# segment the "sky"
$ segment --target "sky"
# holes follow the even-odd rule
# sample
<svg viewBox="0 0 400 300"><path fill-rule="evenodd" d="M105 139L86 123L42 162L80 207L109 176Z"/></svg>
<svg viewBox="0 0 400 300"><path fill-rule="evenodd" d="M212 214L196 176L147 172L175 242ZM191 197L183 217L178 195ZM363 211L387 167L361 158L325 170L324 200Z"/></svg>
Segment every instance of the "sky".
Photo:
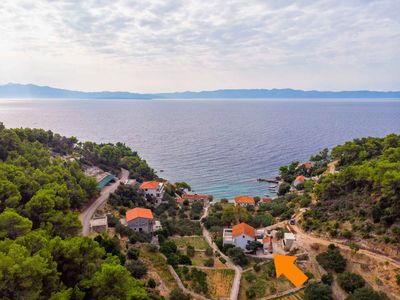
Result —
<svg viewBox="0 0 400 300"><path fill-rule="evenodd" d="M47 1L1 0L0 5L0 83L30 83L86 91L118 90L144 92L194 91L237 88L289 88L327 90L400 90L400 0L300 0L296 1L276 0L123 0Z"/></svg>

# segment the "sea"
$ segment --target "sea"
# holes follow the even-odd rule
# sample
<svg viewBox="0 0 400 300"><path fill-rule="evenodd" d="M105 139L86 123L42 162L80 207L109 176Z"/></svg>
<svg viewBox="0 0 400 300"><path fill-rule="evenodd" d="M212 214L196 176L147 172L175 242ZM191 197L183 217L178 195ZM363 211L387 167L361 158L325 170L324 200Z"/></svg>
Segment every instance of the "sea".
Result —
<svg viewBox="0 0 400 300"><path fill-rule="evenodd" d="M390 133L400 133L400 99L246 99L236 100L226 99L174 100L123 100L111 99L107 100L63 99L0 99L0 120L8 127L31 127L48 129L66 136L75 136L82 141L91 140L99 143L122 142L131 147L154 168L159 176L172 181L185 181L190 185L195 193L213 195L215 199L226 198L230 200L239 195L266 196L274 196L275 192L270 189L268 183L258 182L256 178L269 178L278 175L279 167L293 161L306 162L309 157L324 148L330 148L352 139L368 136L382 137Z"/></svg>

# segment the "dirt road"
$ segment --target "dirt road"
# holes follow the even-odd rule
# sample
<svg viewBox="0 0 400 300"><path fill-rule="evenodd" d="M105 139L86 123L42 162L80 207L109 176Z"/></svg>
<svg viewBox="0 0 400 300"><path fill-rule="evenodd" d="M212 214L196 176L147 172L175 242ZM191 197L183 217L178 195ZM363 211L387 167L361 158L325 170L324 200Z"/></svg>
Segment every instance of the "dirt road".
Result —
<svg viewBox="0 0 400 300"><path fill-rule="evenodd" d="M113 183L105 187L101 191L100 196L87 207L80 213L79 218L82 224L82 236L89 236L89 230L90 220L95 212L100 206L106 202L110 194L116 190L121 183L127 180L129 176L129 172L125 169L121 169L121 173L120 178Z"/></svg>

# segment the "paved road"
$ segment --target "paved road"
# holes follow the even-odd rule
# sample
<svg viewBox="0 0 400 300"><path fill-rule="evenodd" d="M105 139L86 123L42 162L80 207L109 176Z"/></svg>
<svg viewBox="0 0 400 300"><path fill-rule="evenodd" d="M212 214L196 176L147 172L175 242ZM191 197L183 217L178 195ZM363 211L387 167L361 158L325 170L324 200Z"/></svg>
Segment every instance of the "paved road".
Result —
<svg viewBox="0 0 400 300"><path fill-rule="evenodd" d="M100 195L91 205L87 207L80 213L79 218L82 224L82 236L89 236L89 230L90 220L98 208L107 201L109 195L117 189L121 182L125 182L129 177L129 173L126 169L121 169L121 177L113 183L104 187L101 191Z"/></svg>
<svg viewBox="0 0 400 300"><path fill-rule="evenodd" d="M229 257L222 253L219 249L215 243L213 243L211 236L209 232L201 222L203 230L203 235L210 246L213 250L218 252L226 261L226 265L230 268L234 269L235 271L235 275L231 290L230 296L230 300L237 300L238 298L240 286L241 277L242 273L242 268L234 264ZM200 219L207 217L208 214L209 204L206 205L203 215Z"/></svg>

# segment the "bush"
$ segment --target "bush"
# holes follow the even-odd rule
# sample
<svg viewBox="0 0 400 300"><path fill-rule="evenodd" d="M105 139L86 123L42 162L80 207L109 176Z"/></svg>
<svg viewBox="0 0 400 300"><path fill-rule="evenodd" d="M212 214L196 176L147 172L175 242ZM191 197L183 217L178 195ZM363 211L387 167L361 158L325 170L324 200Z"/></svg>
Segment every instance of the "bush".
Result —
<svg viewBox="0 0 400 300"><path fill-rule="evenodd" d="M246 294L247 298L252 299L256 297L256 292L254 287L251 287L246 290Z"/></svg>
<svg viewBox="0 0 400 300"><path fill-rule="evenodd" d="M166 254L167 259L167 263L171 265L171 266L175 268L175 266L176 268L179 262L179 258L176 254L170 253L171 254Z"/></svg>
<svg viewBox="0 0 400 300"><path fill-rule="evenodd" d="M213 256L214 253L212 248L211 247L207 247L205 251L205 254L208 256Z"/></svg>
<svg viewBox="0 0 400 300"><path fill-rule="evenodd" d="M346 239L351 239L353 235L351 231L347 230L346 230L342 232L342 237Z"/></svg>
<svg viewBox="0 0 400 300"><path fill-rule="evenodd" d="M348 300L389 300L389 298L385 293L381 292L377 292L368 287L364 287L354 291L354 293L350 295L345 299Z"/></svg>
<svg viewBox="0 0 400 300"><path fill-rule="evenodd" d="M256 279L256 275L255 274L251 272L248 272L244 274L244 277L246 281L251 282L255 280Z"/></svg>
<svg viewBox="0 0 400 300"><path fill-rule="evenodd" d="M176 242L170 241L166 241L168 242L164 242L160 247L160 252L161 252L165 255L178 252L177 251L177 247L175 243Z"/></svg>
<svg viewBox="0 0 400 300"><path fill-rule="evenodd" d="M331 300L332 296L331 287L327 285L318 283L312 283L306 287L305 292L305 299L308 300Z"/></svg>
<svg viewBox="0 0 400 300"><path fill-rule="evenodd" d="M400 274L397 274L396 277L396 282L399 286L400 284Z"/></svg>
<svg viewBox="0 0 400 300"><path fill-rule="evenodd" d="M137 260L139 256L139 250L135 248L129 248L128 252L127 250L127 255L129 259L133 260Z"/></svg>
<svg viewBox="0 0 400 300"><path fill-rule="evenodd" d="M112 214L107 214L107 219L108 227L115 227L118 222L119 222L118 218L117 218Z"/></svg>
<svg viewBox="0 0 400 300"><path fill-rule="evenodd" d="M188 245L186 249L186 252L187 256L188 256L193 258L195 255L195 248L193 246L189 245Z"/></svg>
<svg viewBox="0 0 400 300"><path fill-rule="evenodd" d="M331 244L330 244L327 251L322 253L318 254L316 258L319 264L323 267L328 270L331 270L336 272L339 273L344 271L346 266L346 261L342 255L341 255L339 250L335 245Z"/></svg>
<svg viewBox="0 0 400 300"><path fill-rule="evenodd" d="M179 264L186 265L192 265L191 259L186 255L182 255L180 256L179 257L179 261L178 259Z"/></svg>
<svg viewBox="0 0 400 300"><path fill-rule="evenodd" d="M139 279L146 275L147 273L147 266L140 260L135 260L137 261L132 261L128 262L126 266L131 275L136 278Z"/></svg>
<svg viewBox="0 0 400 300"><path fill-rule="evenodd" d="M200 270L193 268L192 268L191 272L192 286L194 290L196 293L200 293L207 294L208 290L207 278L207 274L204 272Z"/></svg>
<svg viewBox="0 0 400 300"><path fill-rule="evenodd" d="M290 188L290 184L286 182L283 182L283 183L279 185L278 191L278 195L280 196L286 194L288 191L289 193Z"/></svg>
<svg viewBox="0 0 400 300"><path fill-rule="evenodd" d="M322 275L321 279L322 283L323 283L330 286L331 285L333 281L333 277L331 273L327 273L327 274Z"/></svg>
<svg viewBox="0 0 400 300"><path fill-rule="evenodd" d="M204 266L209 267L213 267L214 265L214 259L212 258L210 258L206 260L205 259Z"/></svg>
<svg viewBox="0 0 400 300"><path fill-rule="evenodd" d="M253 268L255 272L259 272L261 270L261 266L259 264L255 264L253 267Z"/></svg>
<svg viewBox="0 0 400 300"><path fill-rule="evenodd" d="M238 247L232 247L234 248L230 248L227 252L228 256L231 258L234 263L240 265L240 266L244 266L247 265L248 261L248 260L244 253L242 249Z"/></svg>
<svg viewBox="0 0 400 300"><path fill-rule="evenodd" d="M346 292L351 293L352 293L357 289L364 287L365 283L365 281L360 275L346 271L338 275L337 279L339 284Z"/></svg>
<svg viewBox="0 0 400 300"><path fill-rule="evenodd" d="M148 244L147 246L147 250L152 253L156 253L158 251L158 247L156 245L152 244Z"/></svg>
<svg viewBox="0 0 400 300"><path fill-rule="evenodd" d="M220 259L221 263L225 264L226 263L226 259L225 258L221 256L220 258L219 256L219 261Z"/></svg>
<svg viewBox="0 0 400 300"><path fill-rule="evenodd" d="M152 289L156 288L156 283L154 279L152 278L150 278L147 282L147 287L152 288Z"/></svg>
<svg viewBox="0 0 400 300"><path fill-rule="evenodd" d="M177 288L175 288L170 294L169 300L190 300L191 298L190 296L184 293L181 289Z"/></svg>

